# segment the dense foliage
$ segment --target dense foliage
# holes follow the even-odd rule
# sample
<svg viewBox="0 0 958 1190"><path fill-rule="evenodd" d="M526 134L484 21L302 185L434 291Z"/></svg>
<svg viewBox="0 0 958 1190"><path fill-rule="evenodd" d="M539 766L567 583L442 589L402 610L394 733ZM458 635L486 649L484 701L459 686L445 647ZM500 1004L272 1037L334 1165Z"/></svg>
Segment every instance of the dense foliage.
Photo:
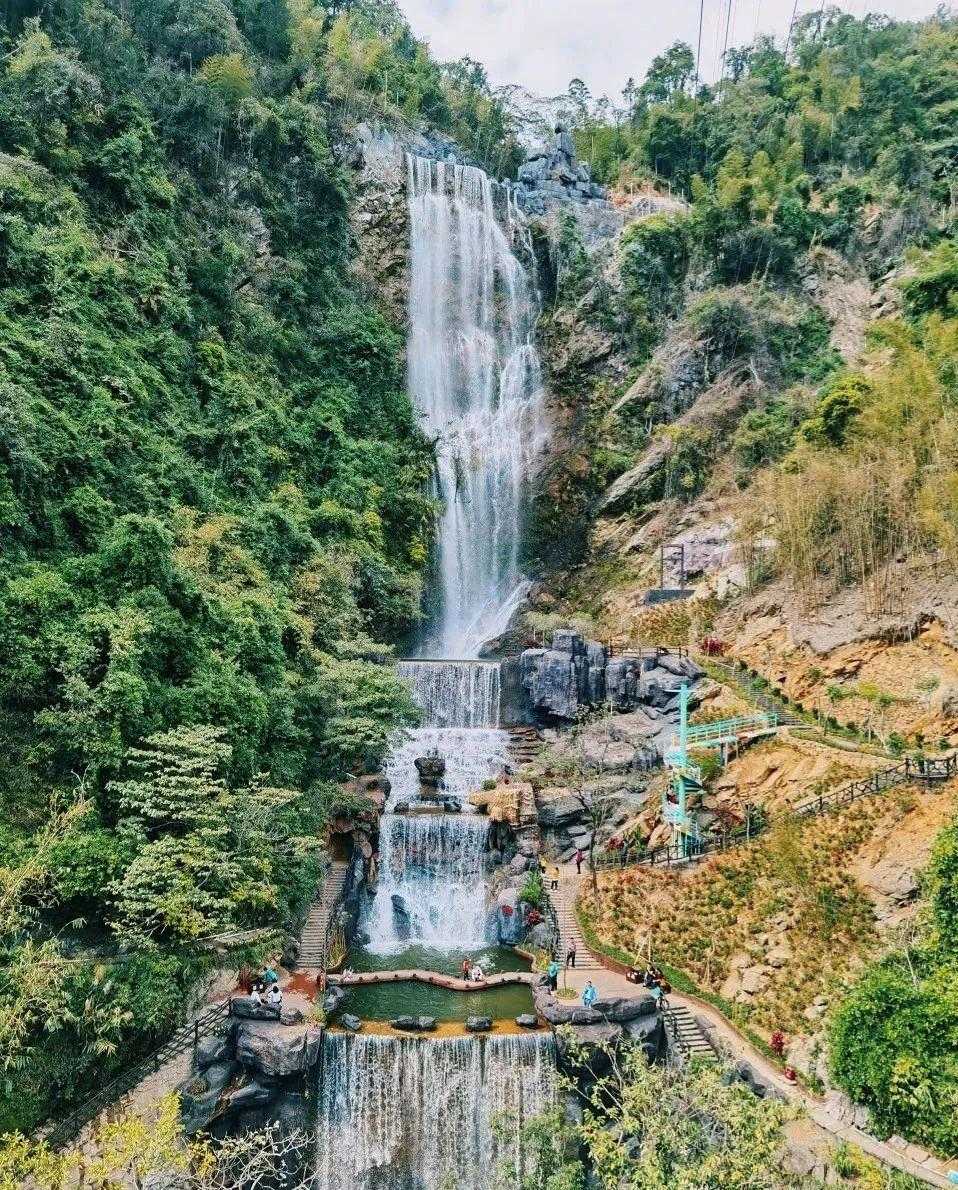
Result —
<svg viewBox="0 0 958 1190"><path fill-rule="evenodd" d="M958 900L958 820L939 834L925 878L925 907L919 931L902 946L868 969L836 1013L831 1032L832 1067L836 1080L857 1101L870 1107L876 1128L883 1134L908 1135L921 1143L950 1156L958 1149Z"/></svg>
<svg viewBox="0 0 958 1190"><path fill-rule="evenodd" d="M431 537L430 448L420 434L404 385L401 329L389 324L351 274L349 128L360 120L425 121L461 139L479 159L504 170L515 155L505 116L475 62L437 65L388 0L52 0L9 0L0 32L0 612L0 730L6 758L0 778L0 1126L27 1126L171 1026L207 961L191 944L226 929L291 925L314 887L318 867L310 849L340 779L380 760L391 732L415 717L409 694L381 661L420 617L420 575Z"/></svg>

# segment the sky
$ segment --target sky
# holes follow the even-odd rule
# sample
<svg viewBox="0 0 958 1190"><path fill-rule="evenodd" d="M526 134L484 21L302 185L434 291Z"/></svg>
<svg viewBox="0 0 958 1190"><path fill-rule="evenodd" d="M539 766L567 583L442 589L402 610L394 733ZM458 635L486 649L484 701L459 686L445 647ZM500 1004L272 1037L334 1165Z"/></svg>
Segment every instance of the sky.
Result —
<svg viewBox="0 0 958 1190"><path fill-rule="evenodd" d="M436 57L447 61L467 54L486 65L492 84L520 83L539 94L552 95L563 92L572 78L581 77L595 96L607 93L617 98L630 75L640 80L653 57L677 39L686 40L695 49L698 38L699 0L398 0L415 33L429 42ZM782 45L796 0L732 0L729 45L747 44L758 33L772 33ZM705 0L700 74L704 80L714 79L719 72L727 15L727 0ZM867 11L880 11L902 20L931 15L937 0L838 0L838 6L859 17ZM797 0L798 15L819 9L822 0Z"/></svg>

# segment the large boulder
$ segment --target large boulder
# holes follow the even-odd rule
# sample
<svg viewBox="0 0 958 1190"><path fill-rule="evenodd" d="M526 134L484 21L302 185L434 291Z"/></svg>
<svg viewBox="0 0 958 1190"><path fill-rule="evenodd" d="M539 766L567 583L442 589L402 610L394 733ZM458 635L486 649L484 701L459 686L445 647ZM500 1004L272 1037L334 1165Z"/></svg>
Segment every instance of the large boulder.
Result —
<svg viewBox="0 0 958 1190"><path fill-rule="evenodd" d="M245 1067L267 1078L274 1079L305 1072L315 1065L320 1055L322 1031L319 1027L288 1028L278 1025L249 1021L244 1023L237 1032L235 1051L236 1060Z"/></svg>
<svg viewBox="0 0 958 1190"><path fill-rule="evenodd" d="M396 1030L414 1032L431 1032L437 1028L437 1018L426 1016L401 1016L390 1021L391 1026Z"/></svg>
<svg viewBox="0 0 958 1190"><path fill-rule="evenodd" d="M276 1021L278 1016L276 1009L264 1004L256 1005L250 996L234 996L231 1001L231 1012L233 1016L244 1020L263 1021Z"/></svg>
<svg viewBox="0 0 958 1190"><path fill-rule="evenodd" d="M487 1032L491 1030L493 1025L492 1018L485 1016L471 1015L466 1018L465 1027L467 1031L472 1033Z"/></svg>
<svg viewBox="0 0 958 1190"><path fill-rule="evenodd" d="M446 772L446 762L444 758L436 753L414 759L414 764L419 776L420 784L425 787L439 789Z"/></svg>
<svg viewBox="0 0 958 1190"><path fill-rule="evenodd" d="M565 826L577 821L581 821L586 811L581 800L572 794L556 796L548 800L543 800L538 809L538 819L541 826L547 829Z"/></svg>

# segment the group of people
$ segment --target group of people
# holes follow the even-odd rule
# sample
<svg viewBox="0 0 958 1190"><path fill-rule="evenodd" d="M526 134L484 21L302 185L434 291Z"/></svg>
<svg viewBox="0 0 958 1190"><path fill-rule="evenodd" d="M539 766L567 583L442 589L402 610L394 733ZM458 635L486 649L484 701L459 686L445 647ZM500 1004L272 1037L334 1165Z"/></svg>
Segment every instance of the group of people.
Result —
<svg viewBox="0 0 958 1190"><path fill-rule="evenodd" d="M668 979L657 965L650 962L643 973L636 966L630 967L626 977L630 982L642 985L651 992L658 1005L662 1006L664 999L672 989Z"/></svg>
<svg viewBox="0 0 958 1190"><path fill-rule="evenodd" d="M283 995L279 983L279 976L273 967L268 965L261 974L254 979L250 991L250 1000L252 1005L257 1008L264 1006L275 1010L278 1018L282 1010Z"/></svg>

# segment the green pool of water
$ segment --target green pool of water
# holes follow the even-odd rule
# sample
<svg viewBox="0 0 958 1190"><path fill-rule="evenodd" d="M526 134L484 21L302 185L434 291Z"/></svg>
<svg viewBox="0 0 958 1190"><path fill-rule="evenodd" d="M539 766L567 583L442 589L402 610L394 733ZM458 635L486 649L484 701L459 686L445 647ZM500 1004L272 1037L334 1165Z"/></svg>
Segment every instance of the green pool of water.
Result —
<svg viewBox="0 0 958 1190"><path fill-rule="evenodd" d="M469 1015L482 1015L497 1019L505 1019L534 1011L531 989L524 985L499 987L462 993L413 981L351 988L341 1010L352 1013L365 1020L376 1021L390 1020L403 1015L423 1015L435 1017L439 1021L464 1021Z"/></svg>
<svg viewBox="0 0 958 1190"><path fill-rule="evenodd" d="M443 1021L464 1021L469 1015L483 1015L502 1020L533 1011L533 999L530 987L522 985L478 989L465 993L411 981L351 988L341 1010L371 1021L389 1020L402 1015L428 1015ZM350 951L347 966L356 971L405 970L425 970L459 976L464 956L480 964L486 974L514 971L529 971L530 963L509 947L490 946L479 952L440 952L421 946L410 946L404 950L387 954L372 954L359 946Z"/></svg>

